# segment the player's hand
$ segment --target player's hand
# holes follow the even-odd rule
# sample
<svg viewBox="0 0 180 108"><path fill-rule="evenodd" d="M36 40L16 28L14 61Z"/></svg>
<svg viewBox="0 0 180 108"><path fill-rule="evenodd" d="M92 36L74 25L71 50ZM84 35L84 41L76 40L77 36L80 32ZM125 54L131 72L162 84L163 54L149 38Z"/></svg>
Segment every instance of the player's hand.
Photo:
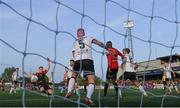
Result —
<svg viewBox="0 0 180 108"><path fill-rule="evenodd" d="M50 62L50 60L51 59L47 58L47 61Z"/></svg>
<svg viewBox="0 0 180 108"><path fill-rule="evenodd" d="M47 61L53 63L53 61L52 61L48 58L47 57Z"/></svg>

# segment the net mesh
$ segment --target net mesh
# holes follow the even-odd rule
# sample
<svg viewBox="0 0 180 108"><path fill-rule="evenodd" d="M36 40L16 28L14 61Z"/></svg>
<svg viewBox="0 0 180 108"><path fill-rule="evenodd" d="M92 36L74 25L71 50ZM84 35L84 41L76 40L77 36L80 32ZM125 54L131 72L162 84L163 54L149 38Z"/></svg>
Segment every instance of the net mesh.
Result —
<svg viewBox="0 0 180 108"><path fill-rule="evenodd" d="M55 13L56 14L54 19L57 26L53 29L42 23L33 18L34 13L33 12L33 7L32 3L36 4L36 1L34 0L25 1L29 3L28 4L29 11L29 15L24 15L14 8L4 0L0 0L0 6L3 6L17 15L27 22L25 39L24 50L20 50L6 41L5 39L1 38L0 37L0 41L3 45L4 44L13 50L17 53L22 55L23 56L22 61L22 66L23 84L22 88L21 88L23 92L22 97L22 107L26 107L25 99L26 101L25 95L26 91L28 91L38 95L42 95L40 93L26 89L25 88L25 60L27 56L31 55L36 56L45 60L48 58L43 55L36 53L32 52L28 52L29 39L30 29L34 24L38 26L42 27L50 32L54 33L54 36L50 37L54 39L54 46L53 71L51 72L52 82L54 82L54 76L57 65L62 67L66 67L67 68L64 64L57 60L57 46L58 42L57 39L59 35L61 35L65 34L76 40L76 35L75 37L72 33L68 31L64 31L60 30L59 26L61 26L59 22L63 22L59 17L61 12L65 11L62 9L65 9L71 11L76 14L80 16L80 27L84 28L84 24L86 24L86 20L89 20L102 29L102 37L104 45L106 43L107 31L111 31L119 37L124 39L124 47L127 47L127 38L128 32L124 33L120 32L107 24L108 11L107 13L107 11L109 6L116 6L122 9L126 12L127 12L127 21L131 19L131 14L132 14L145 18L150 21L149 22L149 38L147 39L140 38L140 36L137 36L133 34L131 35L134 42L139 41L143 42L149 46L149 50L148 59L147 61L151 61L152 51L152 45L158 45L165 48L170 51L170 59L172 59L173 51L180 48L180 46L175 43L177 43L179 26L180 22L178 20L178 8L179 4L178 0L173 0L170 2L174 2L175 9L174 10L175 20L168 19L164 17L160 16L156 16L154 13L155 10L156 0L152 0L151 5L151 15L147 15L142 13L135 10L131 7L133 1L129 0L128 1L128 5L127 7L123 5L119 2L114 0L102 0L103 5L104 5L103 9L104 15L102 19L103 19L103 23L98 22L96 19L86 13L86 0L79 0L82 2L81 11L77 10L71 6L66 4L63 0L51 0L56 4L56 8ZM159 20L164 21L167 23L174 24L175 28L175 34L174 38L172 35L173 40L172 45L169 46L169 45L158 42L152 40L153 36L153 32L152 29L154 20ZM81 95L79 93L77 101L72 101L74 100L64 98L64 97L53 94L53 95L48 98L49 100L49 107L52 107L52 102L54 98L57 98L69 101L70 102L79 104L78 105L78 107L83 106L88 106L80 102ZM100 87L102 87L102 81L105 75L104 74L104 66L105 50L100 51L95 49L91 47L94 52L101 55L101 77ZM162 108L164 104L164 100L167 96L167 92L163 95L156 95L150 92L147 93L150 94L155 97L162 97L161 106ZM98 106L101 107L101 91L99 88L98 101ZM142 93L141 97L141 101L139 106L142 107L143 105L144 96ZM150 68L149 62L148 62L146 66L145 65L145 72L149 66ZM117 107L121 106L120 103L121 99L118 98L119 102L118 100ZM169 96L175 98L180 99L180 97L176 96ZM145 82L145 73L143 76L143 82ZM136 92L138 91L132 89L130 89ZM53 84L53 91L54 89L54 83Z"/></svg>

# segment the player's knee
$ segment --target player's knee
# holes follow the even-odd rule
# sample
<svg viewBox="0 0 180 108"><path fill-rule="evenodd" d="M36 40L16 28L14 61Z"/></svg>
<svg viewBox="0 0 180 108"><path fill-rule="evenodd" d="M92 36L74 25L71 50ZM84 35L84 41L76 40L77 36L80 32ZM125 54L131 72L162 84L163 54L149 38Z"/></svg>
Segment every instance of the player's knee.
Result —
<svg viewBox="0 0 180 108"><path fill-rule="evenodd" d="M95 86L95 83L91 82L87 84L90 85L91 85L91 84Z"/></svg>
<svg viewBox="0 0 180 108"><path fill-rule="evenodd" d="M52 89L49 89L48 91L48 95L52 95L53 92Z"/></svg>
<svg viewBox="0 0 180 108"><path fill-rule="evenodd" d="M94 83L95 81L94 82L94 77L88 77L88 83Z"/></svg>
<svg viewBox="0 0 180 108"><path fill-rule="evenodd" d="M45 91L44 87L42 87L41 86L40 91Z"/></svg>
<svg viewBox="0 0 180 108"><path fill-rule="evenodd" d="M87 74L87 79L89 80L93 80L94 82L94 75L93 74L89 74L88 76Z"/></svg>
<svg viewBox="0 0 180 108"><path fill-rule="evenodd" d="M77 77L72 76L71 79L77 80L76 79Z"/></svg>
<svg viewBox="0 0 180 108"><path fill-rule="evenodd" d="M95 83L94 80L90 80L89 79L88 84L94 84Z"/></svg>

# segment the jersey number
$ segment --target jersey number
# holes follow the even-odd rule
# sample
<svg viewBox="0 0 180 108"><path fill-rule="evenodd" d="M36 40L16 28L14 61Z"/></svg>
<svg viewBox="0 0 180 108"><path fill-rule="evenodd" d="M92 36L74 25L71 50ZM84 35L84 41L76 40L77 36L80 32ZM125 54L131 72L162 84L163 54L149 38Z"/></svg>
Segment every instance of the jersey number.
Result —
<svg viewBox="0 0 180 108"><path fill-rule="evenodd" d="M80 49L81 49L85 48L85 44L81 41L79 41L79 45Z"/></svg>

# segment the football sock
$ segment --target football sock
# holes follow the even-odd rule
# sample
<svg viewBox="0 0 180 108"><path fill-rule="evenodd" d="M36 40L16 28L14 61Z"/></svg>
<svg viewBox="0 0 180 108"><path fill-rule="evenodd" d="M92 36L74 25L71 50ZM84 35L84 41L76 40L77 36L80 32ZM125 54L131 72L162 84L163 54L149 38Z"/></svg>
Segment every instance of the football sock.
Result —
<svg viewBox="0 0 180 108"><path fill-rule="evenodd" d="M94 91L94 84L89 84L87 90L87 96L85 97L90 98L91 98L92 95Z"/></svg>
<svg viewBox="0 0 180 108"><path fill-rule="evenodd" d="M109 85L108 83L105 83L104 90L104 96L108 95L107 94L107 92Z"/></svg>
<svg viewBox="0 0 180 108"><path fill-rule="evenodd" d="M68 93L71 92L72 92L75 82L75 80L76 79L72 78L69 80L68 89Z"/></svg>

